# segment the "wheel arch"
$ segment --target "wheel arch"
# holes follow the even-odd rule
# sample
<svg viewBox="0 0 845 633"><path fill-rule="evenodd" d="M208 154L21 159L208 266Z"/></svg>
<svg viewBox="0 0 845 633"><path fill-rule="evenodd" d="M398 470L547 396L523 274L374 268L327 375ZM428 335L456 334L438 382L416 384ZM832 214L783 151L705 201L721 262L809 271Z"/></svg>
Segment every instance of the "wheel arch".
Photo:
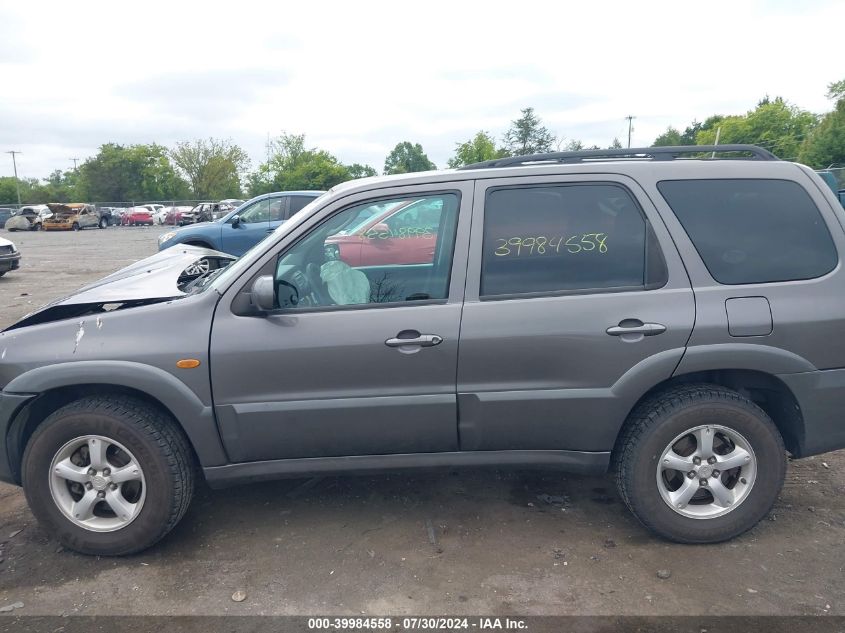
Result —
<svg viewBox="0 0 845 633"><path fill-rule="evenodd" d="M161 369L137 363L111 361L102 363L69 363L39 368L21 375L6 386L7 393L38 394L20 408L6 431L6 445L13 476L18 482L20 477L20 463L26 444L34 430L54 411L68 403L86 396L97 395L130 395L150 404L168 415L185 434L199 464L203 466L221 465L228 462L219 435L212 408L206 405L183 383Z"/></svg>
<svg viewBox="0 0 845 633"><path fill-rule="evenodd" d="M724 368L693 371L676 375L653 386L638 398L626 415L624 423L620 426L613 451L615 455L620 449L619 441L631 419L631 414L644 401L674 387L685 384L705 383L719 386L734 390L746 397L758 406L771 418L782 437L788 451L794 456L802 456L805 443L805 427L800 405L792 390L776 375L755 369Z"/></svg>

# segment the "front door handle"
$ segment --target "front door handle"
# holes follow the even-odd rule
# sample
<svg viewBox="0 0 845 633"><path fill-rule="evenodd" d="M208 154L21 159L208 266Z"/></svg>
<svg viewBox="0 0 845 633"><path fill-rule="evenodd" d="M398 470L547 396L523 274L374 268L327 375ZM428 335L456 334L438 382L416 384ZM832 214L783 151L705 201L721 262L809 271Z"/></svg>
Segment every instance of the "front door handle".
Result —
<svg viewBox="0 0 845 633"><path fill-rule="evenodd" d="M634 335L653 336L666 332L666 326L658 323L644 323L638 320L632 319L622 321L618 326L609 327L606 331L607 335L618 336L628 335L630 334Z"/></svg>
<svg viewBox="0 0 845 633"><path fill-rule="evenodd" d="M414 331L406 331L400 332L397 337L388 339L384 342L386 346L395 348L410 347L432 347L440 344L443 340L441 336L430 334L420 334Z"/></svg>

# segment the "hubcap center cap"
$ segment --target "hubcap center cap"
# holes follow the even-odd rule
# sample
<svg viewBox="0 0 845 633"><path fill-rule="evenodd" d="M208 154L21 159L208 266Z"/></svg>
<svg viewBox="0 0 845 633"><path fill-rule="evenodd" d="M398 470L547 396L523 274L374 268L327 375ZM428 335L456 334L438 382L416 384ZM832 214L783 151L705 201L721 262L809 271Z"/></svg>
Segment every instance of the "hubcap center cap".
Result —
<svg viewBox="0 0 845 633"><path fill-rule="evenodd" d="M92 478L91 483L93 488L98 491L104 491L108 485L107 479L100 475L97 475Z"/></svg>
<svg viewBox="0 0 845 633"><path fill-rule="evenodd" d="M703 465L699 467L698 472L699 477L706 478L711 476L714 468L710 465Z"/></svg>

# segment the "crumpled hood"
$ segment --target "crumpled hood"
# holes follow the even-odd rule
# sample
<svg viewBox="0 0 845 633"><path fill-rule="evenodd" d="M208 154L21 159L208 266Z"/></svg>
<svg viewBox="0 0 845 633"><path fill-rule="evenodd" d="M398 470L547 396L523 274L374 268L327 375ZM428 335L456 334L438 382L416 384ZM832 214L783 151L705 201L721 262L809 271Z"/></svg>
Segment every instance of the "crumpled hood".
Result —
<svg viewBox="0 0 845 633"><path fill-rule="evenodd" d="M186 293L179 288L179 281L187 269L202 259L216 260L224 266L237 258L222 252L195 246L177 245L132 264L80 289L71 295L57 300L28 315L7 329L13 329L66 318L73 318L85 313L108 311L108 305L119 304L122 308L148 304L183 297Z"/></svg>
<svg viewBox="0 0 845 633"><path fill-rule="evenodd" d="M186 268L203 258L214 258L231 262L238 258L222 252L195 246L179 245L164 250L117 271L91 284L85 286L72 295L51 305L162 298L169 298L185 294L177 286L177 282Z"/></svg>

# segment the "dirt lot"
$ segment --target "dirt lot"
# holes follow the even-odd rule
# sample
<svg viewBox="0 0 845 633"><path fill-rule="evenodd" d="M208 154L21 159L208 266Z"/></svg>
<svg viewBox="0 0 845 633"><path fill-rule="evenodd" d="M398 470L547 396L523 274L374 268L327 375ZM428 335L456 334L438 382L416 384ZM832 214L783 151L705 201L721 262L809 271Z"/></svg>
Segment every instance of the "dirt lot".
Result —
<svg viewBox="0 0 845 633"><path fill-rule="evenodd" d="M17 613L30 615L111 614L579 614L698 615L845 614L845 451L791 463L784 492L770 517L751 532L725 545L692 547L669 544L651 536L625 511L610 478L587 478L544 472L478 470L425 474L284 481L218 491L201 490L184 520L162 543L142 555L121 559L91 558L64 551L36 525L19 488L0 484L0 607L22 601ZM155 239L162 228L115 228L66 234L0 233L15 240L23 254L22 269L0 278L0 326L5 326L42 304L155 251ZM234 603L232 593L244 590L246 600ZM658 578L658 569L672 572L668 579Z"/></svg>

